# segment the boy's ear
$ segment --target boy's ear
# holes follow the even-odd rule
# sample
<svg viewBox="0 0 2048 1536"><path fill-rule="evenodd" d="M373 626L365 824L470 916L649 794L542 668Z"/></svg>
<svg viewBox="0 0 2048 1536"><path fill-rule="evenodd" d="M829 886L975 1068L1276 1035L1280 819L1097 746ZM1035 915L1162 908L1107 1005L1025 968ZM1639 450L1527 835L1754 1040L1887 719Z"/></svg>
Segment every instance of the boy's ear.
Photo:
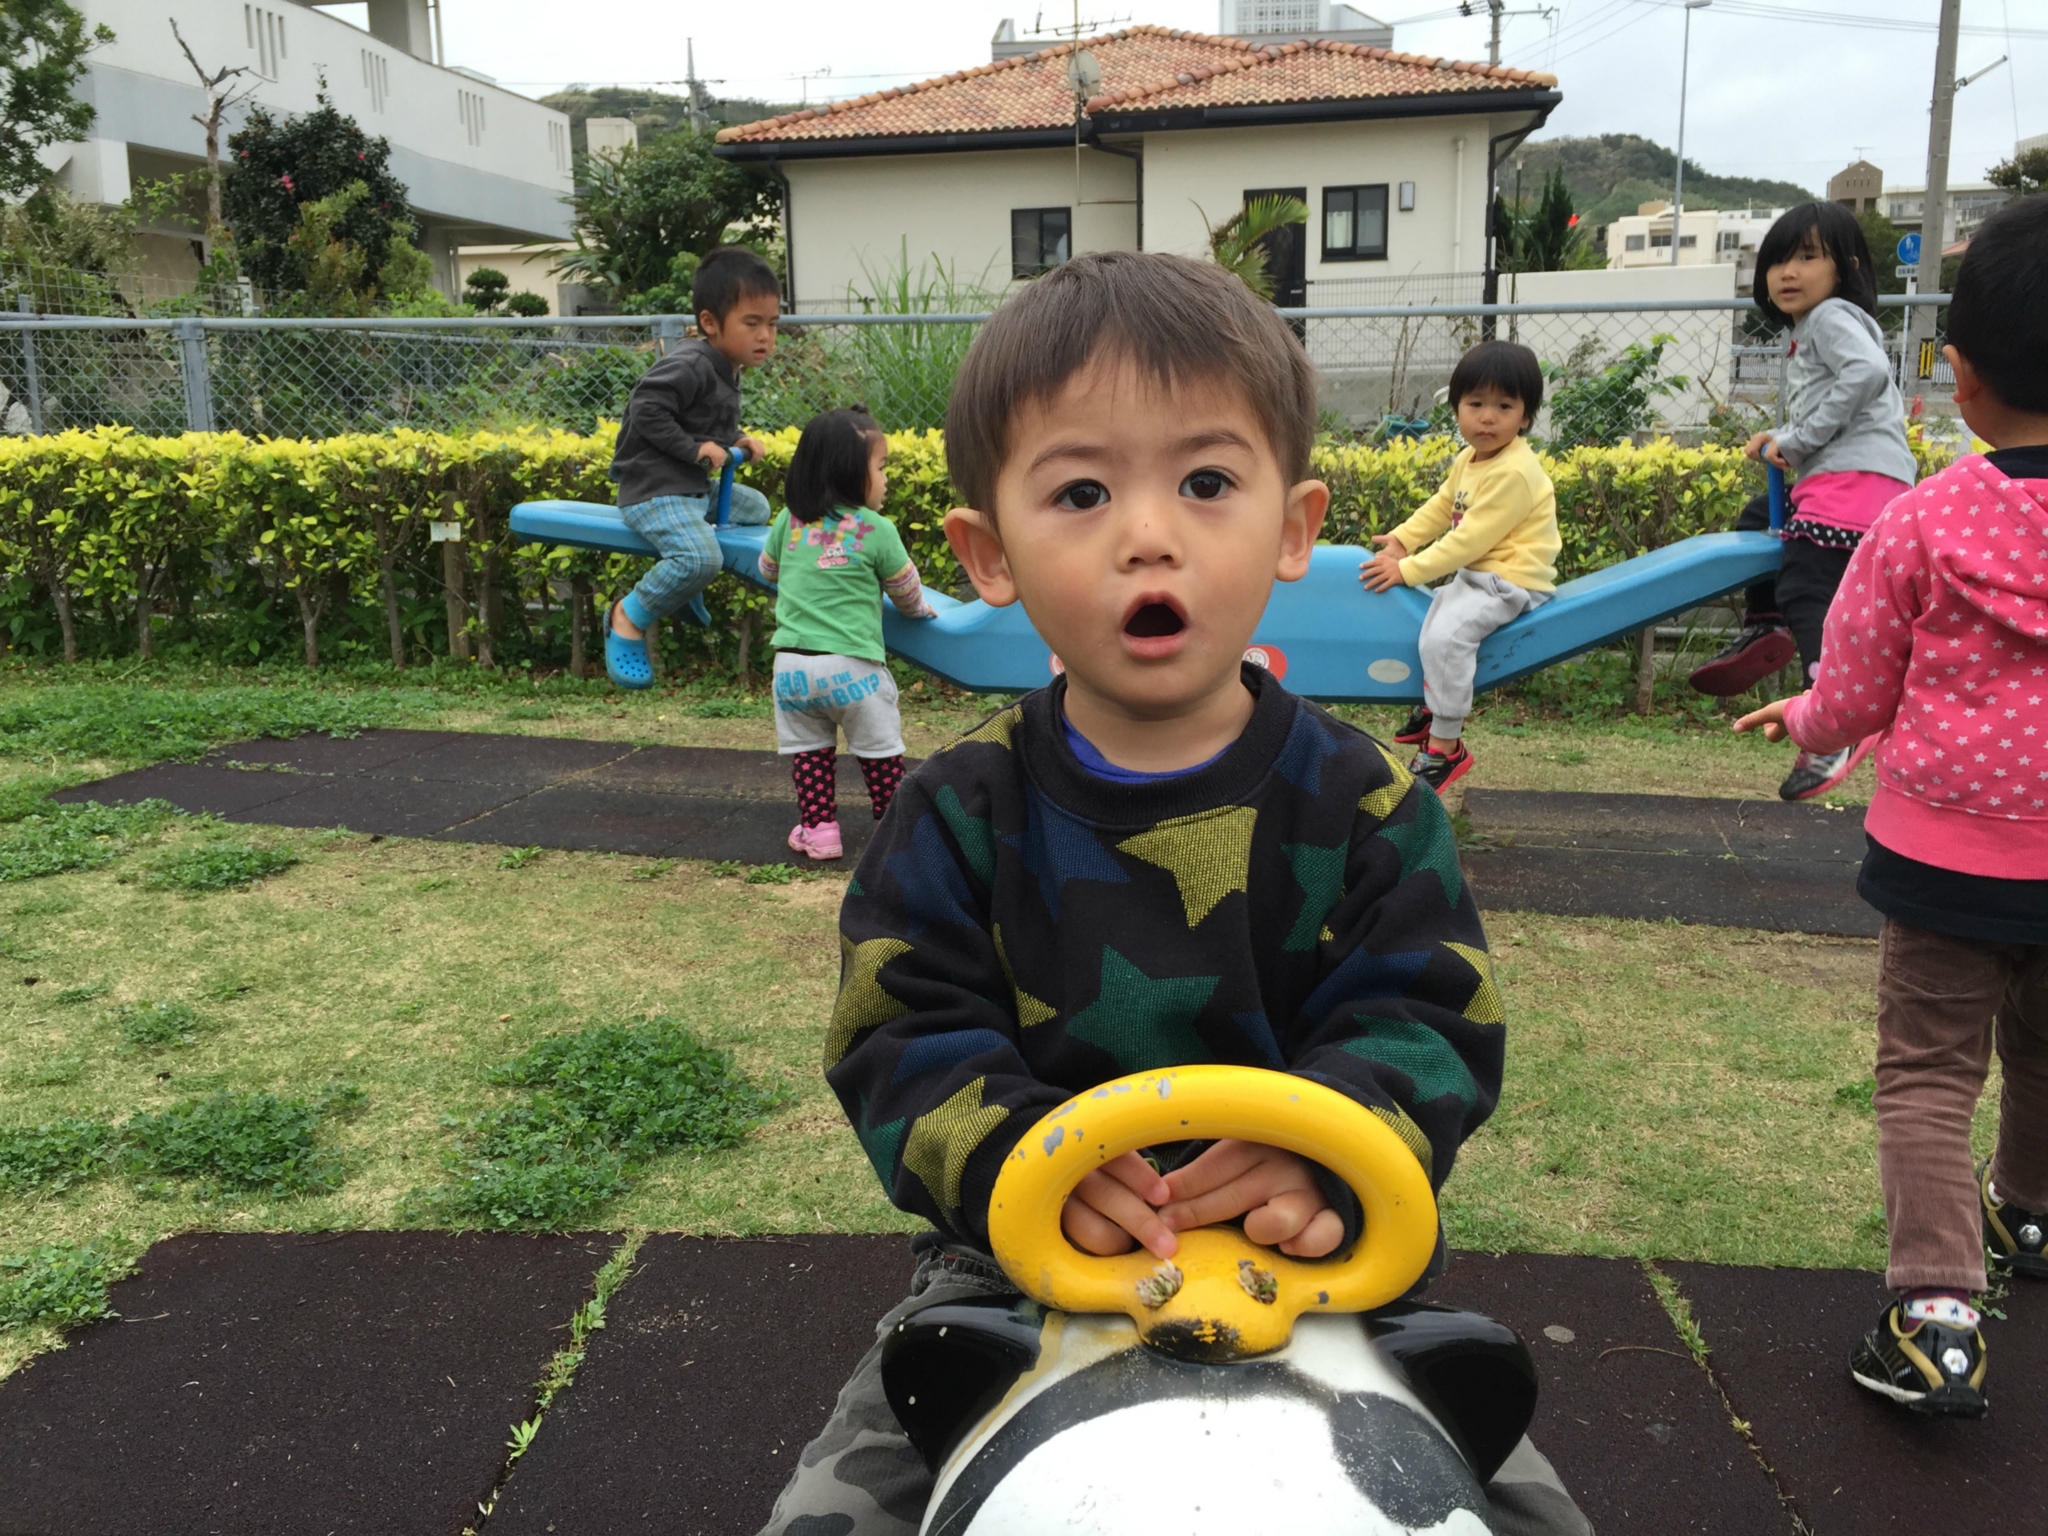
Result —
<svg viewBox="0 0 2048 1536"><path fill-rule="evenodd" d="M718 316L709 309L697 312L696 323L700 335L707 340L715 340L722 328Z"/></svg>
<svg viewBox="0 0 2048 1536"><path fill-rule="evenodd" d="M994 520L978 510L959 506L951 510L944 519L944 531L957 560L967 573L980 598L994 608L1018 602L1019 594L1007 560L1007 556Z"/></svg>
<svg viewBox="0 0 2048 1536"><path fill-rule="evenodd" d="M1329 506L1330 492L1326 483L1319 480L1307 480L1290 487L1285 507L1276 580L1292 582L1301 579L1307 572L1314 547Z"/></svg>
<svg viewBox="0 0 2048 1536"><path fill-rule="evenodd" d="M1984 385L1971 363L1953 344L1943 346L1943 354L1952 367L1954 380L1953 398L1957 405L1971 404L1984 393Z"/></svg>

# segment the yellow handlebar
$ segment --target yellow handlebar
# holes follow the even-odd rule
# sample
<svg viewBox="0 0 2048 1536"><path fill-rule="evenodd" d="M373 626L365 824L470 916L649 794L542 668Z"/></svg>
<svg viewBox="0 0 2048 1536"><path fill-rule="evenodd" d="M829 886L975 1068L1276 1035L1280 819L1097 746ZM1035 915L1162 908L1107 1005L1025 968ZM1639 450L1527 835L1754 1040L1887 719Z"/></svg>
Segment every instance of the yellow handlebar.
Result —
<svg viewBox="0 0 2048 1536"><path fill-rule="evenodd" d="M1075 1313L1128 1313L1147 1343L1182 1358L1220 1360L1266 1354L1287 1344L1295 1318L1305 1311L1358 1312L1380 1307L1404 1294L1422 1274L1435 1248L1438 1216L1427 1176L1395 1132L1352 1099L1304 1078L1254 1068L1201 1065L1130 1075L1087 1091L1047 1114L1019 1143L997 1177L989 1216L993 1254L1020 1289L1044 1305ZM1110 1258L1084 1254L1068 1243L1060 1227L1063 1203L1088 1172L1125 1152L1162 1143L1228 1137L1281 1147L1328 1167L1356 1193L1364 1213L1364 1234L1352 1251L1324 1261L1301 1261L1252 1243L1235 1227L1213 1226L1181 1233L1175 1259L1165 1266L1143 1249Z"/></svg>

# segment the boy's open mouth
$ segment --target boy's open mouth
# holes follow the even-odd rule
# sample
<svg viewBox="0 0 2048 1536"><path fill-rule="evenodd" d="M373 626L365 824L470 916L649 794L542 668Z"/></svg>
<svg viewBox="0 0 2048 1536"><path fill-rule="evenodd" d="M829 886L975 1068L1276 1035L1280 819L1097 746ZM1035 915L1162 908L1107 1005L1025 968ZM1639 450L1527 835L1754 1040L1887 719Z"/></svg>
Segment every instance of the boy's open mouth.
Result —
<svg viewBox="0 0 2048 1536"><path fill-rule="evenodd" d="M1127 618L1124 627L1124 634L1139 639L1153 639L1173 636L1183 631L1187 625L1181 613L1167 601L1154 599L1141 602Z"/></svg>

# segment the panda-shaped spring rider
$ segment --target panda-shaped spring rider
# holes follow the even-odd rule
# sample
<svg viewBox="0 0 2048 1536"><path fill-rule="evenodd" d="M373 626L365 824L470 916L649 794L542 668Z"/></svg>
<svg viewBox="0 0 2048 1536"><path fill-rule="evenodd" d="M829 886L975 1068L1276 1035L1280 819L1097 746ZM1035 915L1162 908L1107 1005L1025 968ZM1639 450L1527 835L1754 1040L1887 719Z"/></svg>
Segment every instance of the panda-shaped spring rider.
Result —
<svg viewBox="0 0 2048 1536"><path fill-rule="evenodd" d="M1393 1536L1397 1533L1487 1534L1485 1484L1523 1435L1537 1398L1534 1368L1524 1344L1505 1326L1474 1314L1399 1300L1425 1271L1437 1241L1437 1212L1427 1177L1395 1132L1353 1100L1308 1079L1243 1067L1193 1066L1128 1076L1082 1094L1050 1113L1020 1141L996 1181L989 1220L992 1251L1025 1299L940 1304L907 1318L884 1345L883 1381L896 1416L937 1477L922 1536ZM1356 1193L1365 1217L1357 1246L1323 1261L1297 1260L1251 1243L1232 1225L1186 1231L1169 1265L1142 1250L1109 1258L1079 1253L1061 1233L1061 1206L1086 1172L1130 1149L1230 1136L1282 1147L1329 1168Z"/></svg>

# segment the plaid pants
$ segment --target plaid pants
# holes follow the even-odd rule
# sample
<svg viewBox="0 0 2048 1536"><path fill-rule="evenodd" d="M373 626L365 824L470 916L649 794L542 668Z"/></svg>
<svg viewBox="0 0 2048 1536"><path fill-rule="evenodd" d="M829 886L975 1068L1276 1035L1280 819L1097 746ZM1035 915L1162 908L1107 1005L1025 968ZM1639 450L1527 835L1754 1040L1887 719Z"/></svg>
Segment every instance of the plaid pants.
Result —
<svg viewBox="0 0 2048 1536"><path fill-rule="evenodd" d="M626 525L654 545L659 558L627 597L626 617L639 626L677 613L708 586L723 564L713 525L706 520L712 503L709 496L665 496L619 508ZM729 517L733 524L759 526L770 521L770 502L759 490L736 483L732 489Z"/></svg>
<svg viewBox="0 0 2048 1536"><path fill-rule="evenodd" d="M798 1469L783 1490L760 1536L916 1536L936 1481L894 1417L881 1382L881 1345L900 1321L933 1306L988 1295L1015 1295L1015 1289L987 1254L922 1239L910 1297L886 1314L877 1326L877 1342L859 1362L821 1433L801 1452ZM1489 1523L1496 1536L1592 1536L1592 1527L1573 1502L1550 1465L1525 1436L1486 1487Z"/></svg>

